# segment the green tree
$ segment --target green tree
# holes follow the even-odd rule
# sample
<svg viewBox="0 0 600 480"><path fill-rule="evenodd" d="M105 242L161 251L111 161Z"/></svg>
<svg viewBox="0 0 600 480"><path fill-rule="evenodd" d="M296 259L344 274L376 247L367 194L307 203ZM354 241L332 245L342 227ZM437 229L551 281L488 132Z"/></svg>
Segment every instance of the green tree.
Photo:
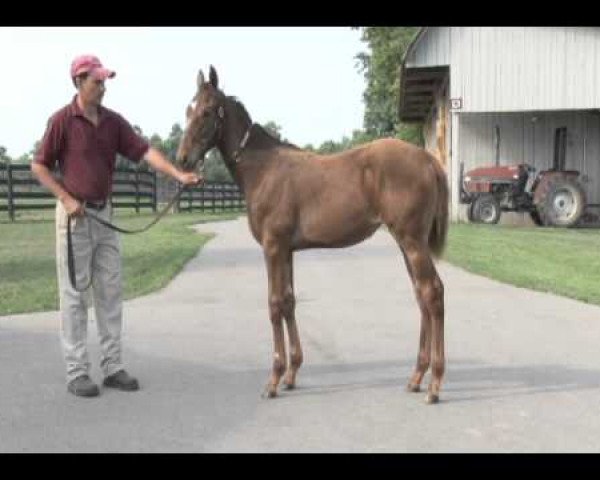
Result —
<svg viewBox="0 0 600 480"><path fill-rule="evenodd" d="M360 69L364 74L367 84L363 97L365 105L364 128L366 133L376 138L387 136L394 136L413 143L422 144L421 125L400 124L398 117L399 91L399 75L402 58L411 41L418 30L418 27L362 27L361 40L367 44L370 52L361 52L356 55Z"/></svg>
<svg viewBox="0 0 600 480"><path fill-rule="evenodd" d="M176 153L183 135L183 131L179 123L175 123L172 127L168 137L164 140L163 145L164 152L167 157L174 163L176 157Z"/></svg>
<svg viewBox="0 0 600 480"><path fill-rule="evenodd" d="M203 173L206 181L217 182L232 182L233 179L223 160L217 149L213 149L207 153L204 164L204 169ZM282 139L281 133L282 127L274 121L269 121L261 125L279 140L286 142L288 140ZM175 152L182 134L181 129L177 130L175 128L172 132L172 136L177 139L175 150Z"/></svg>
<svg viewBox="0 0 600 480"><path fill-rule="evenodd" d="M280 140L282 140L281 133L282 128L280 125L273 121L269 121L262 125L262 126L273 135Z"/></svg>
<svg viewBox="0 0 600 480"><path fill-rule="evenodd" d="M12 163L19 164L29 164L32 162L33 158L30 153L25 153L18 157L12 159Z"/></svg>
<svg viewBox="0 0 600 480"><path fill-rule="evenodd" d="M164 142L160 136L160 135L154 133L150 138L149 140L150 146L160 151L164 154L166 155L166 152L164 146Z"/></svg>
<svg viewBox="0 0 600 480"><path fill-rule="evenodd" d="M21 155L19 157L10 159L13 163L20 164L28 164L32 162L35 154L38 150L42 140L37 140L32 147L28 152Z"/></svg>
<svg viewBox="0 0 600 480"><path fill-rule="evenodd" d="M217 149L212 149L207 154L205 158L203 175L206 181L215 182L232 182L233 179L222 158Z"/></svg>
<svg viewBox="0 0 600 480"><path fill-rule="evenodd" d="M7 151L6 147L2 146L0 146L0 162L10 162L11 160L11 158L7 155Z"/></svg>

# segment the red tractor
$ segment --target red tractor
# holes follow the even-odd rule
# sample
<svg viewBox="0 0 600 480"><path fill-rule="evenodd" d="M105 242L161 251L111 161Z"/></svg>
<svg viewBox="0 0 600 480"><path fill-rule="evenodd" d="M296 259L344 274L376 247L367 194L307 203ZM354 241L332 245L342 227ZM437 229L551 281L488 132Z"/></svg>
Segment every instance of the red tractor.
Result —
<svg viewBox="0 0 600 480"><path fill-rule="evenodd" d="M554 164L552 169L536 172L535 168L526 164L521 164L506 166L494 166L477 168L461 174L461 187L460 202L469 205L468 212L469 221L477 223L494 224L498 222L502 211L529 212L532 219L537 225L564 227L570 227L576 225L583 215L586 204L585 193L579 181L580 172L564 169L566 128L559 128L556 134Z"/></svg>

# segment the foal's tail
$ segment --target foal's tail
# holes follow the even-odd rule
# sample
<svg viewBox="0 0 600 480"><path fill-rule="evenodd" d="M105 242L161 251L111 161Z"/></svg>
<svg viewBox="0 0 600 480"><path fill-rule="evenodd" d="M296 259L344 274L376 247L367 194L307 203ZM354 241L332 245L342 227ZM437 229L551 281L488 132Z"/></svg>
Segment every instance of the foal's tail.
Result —
<svg viewBox="0 0 600 480"><path fill-rule="evenodd" d="M437 199L435 207L435 215L429 235L428 243L431 251L436 257L440 257L444 250L446 242L448 227L448 212L449 192L447 176L442 166L437 158L434 158L432 164L435 174L437 190Z"/></svg>

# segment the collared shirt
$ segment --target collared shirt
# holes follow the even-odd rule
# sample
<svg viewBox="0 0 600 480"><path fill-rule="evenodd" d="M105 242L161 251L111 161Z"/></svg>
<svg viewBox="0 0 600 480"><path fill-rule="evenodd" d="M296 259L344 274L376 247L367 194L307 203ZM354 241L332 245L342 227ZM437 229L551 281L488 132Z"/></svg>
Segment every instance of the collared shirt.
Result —
<svg viewBox="0 0 600 480"><path fill-rule="evenodd" d="M112 182L117 152L137 164L149 149L149 143L139 136L127 121L119 114L107 108L100 106L98 110L98 122L97 127L84 116L75 96L72 102L56 112L50 117L46 131L39 147L34 157L34 161L53 169L57 161L62 177L62 184L69 193L79 199L94 202L100 202L108 199L112 191Z"/></svg>

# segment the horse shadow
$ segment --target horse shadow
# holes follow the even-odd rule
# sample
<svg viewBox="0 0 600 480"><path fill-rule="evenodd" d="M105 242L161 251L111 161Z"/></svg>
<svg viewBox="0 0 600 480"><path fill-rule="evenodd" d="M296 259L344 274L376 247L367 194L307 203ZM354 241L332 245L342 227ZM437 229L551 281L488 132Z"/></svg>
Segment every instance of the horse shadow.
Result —
<svg viewBox="0 0 600 480"><path fill-rule="evenodd" d="M471 359L448 362L442 390L442 399L443 403L478 402L512 397L551 393L600 389L600 369L585 368L554 364L518 365L490 365ZM299 385L291 392L296 396L316 396L351 391L385 389L404 389L414 366L414 361L407 359L399 361L378 361L347 364L304 366L299 374ZM426 390L430 377L429 371L422 382L422 391ZM344 381L335 380L343 377Z"/></svg>

